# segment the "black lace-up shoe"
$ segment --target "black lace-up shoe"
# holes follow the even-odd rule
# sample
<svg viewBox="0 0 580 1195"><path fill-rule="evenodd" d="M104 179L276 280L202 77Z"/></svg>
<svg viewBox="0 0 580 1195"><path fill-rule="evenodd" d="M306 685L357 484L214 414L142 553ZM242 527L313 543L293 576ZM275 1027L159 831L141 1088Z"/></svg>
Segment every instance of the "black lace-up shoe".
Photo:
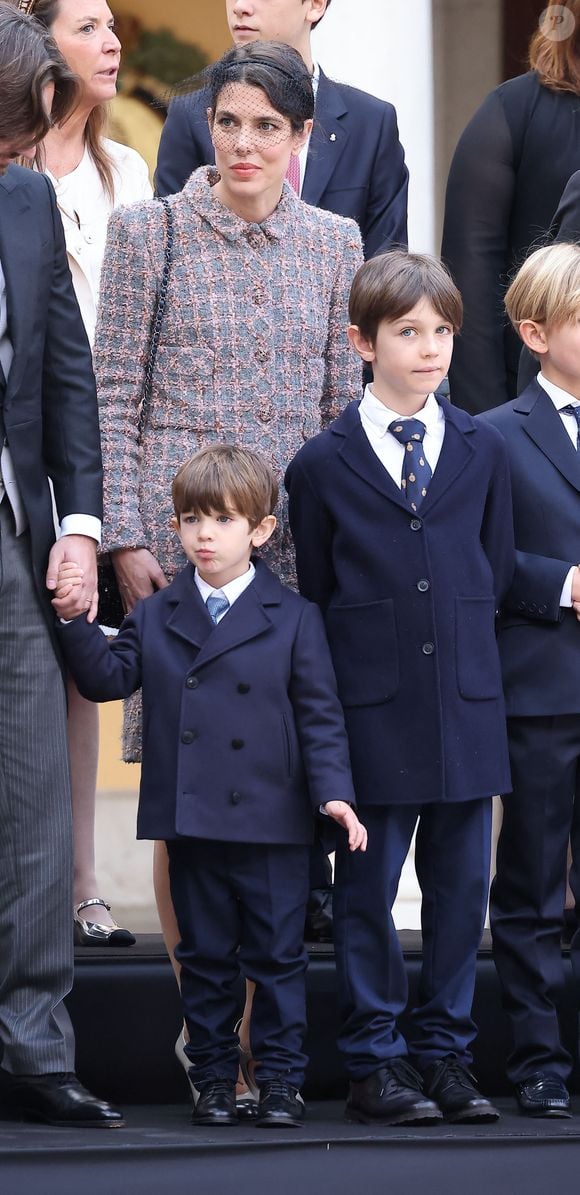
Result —
<svg viewBox="0 0 580 1195"><path fill-rule="evenodd" d="M99 1099L82 1086L73 1072L38 1075L8 1075L4 1072L2 1076L2 1100L9 1108L12 1115L57 1126L112 1128L122 1127L124 1123L122 1112L107 1102Z"/></svg>
<svg viewBox="0 0 580 1195"><path fill-rule="evenodd" d="M425 1091L438 1105L446 1120L452 1123L464 1123L468 1122L491 1123L499 1119L499 1112L479 1091L474 1077L466 1067L461 1064L453 1057L449 1056L439 1060L427 1068L423 1073L423 1078Z"/></svg>
<svg viewBox="0 0 580 1195"><path fill-rule="evenodd" d="M525 1080L515 1085L515 1093L519 1111L523 1114L529 1116L559 1118L567 1118L571 1116L570 1095L563 1080L558 1076L547 1072L539 1071L532 1074Z"/></svg>
<svg viewBox="0 0 580 1195"><path fill-rule="evenodd" d="M299 1090L282 1079L272 1079L261 1084L257 1118L255 1124L261 1127L299 1127L304 1119L304 1103Z"/></svg>
<svg viewBox="0 0 580 1195"><path fill-rule="evenodd" d="M199 1093L192 1116L192 1124L197 1125L208 1126L235 1125L239 1123L236 1107L236 1089L235 1082L227 1079L216 1079L199 1084Z"/></svg>
<svg viewBox="0 0 580 1195"><path fill-rule="evenodd" d="M387 1125L430 1123L442 1120L442 1114L438 1106L423 1094L421 1078L411 1065L402 1058L396 1058L389 1061L362 1081L351 1081L344 1117L350 1122L377 1123Z"/></svg>

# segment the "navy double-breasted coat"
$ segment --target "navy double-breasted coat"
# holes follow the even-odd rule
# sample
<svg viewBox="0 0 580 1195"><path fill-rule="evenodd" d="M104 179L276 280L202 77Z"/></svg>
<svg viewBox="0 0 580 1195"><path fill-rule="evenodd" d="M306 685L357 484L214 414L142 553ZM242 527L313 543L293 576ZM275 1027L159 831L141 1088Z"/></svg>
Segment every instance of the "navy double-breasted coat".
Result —
<svg viewBox="0 0 580 1195"><path fill-rule="evenodd" d="M137 605L112 643L83 616L60 628L60 639L70 668L83 696L100 701L122 698L143 686L143 758L137 837L169 840L182 836L233 842L309 844L313 836L313 811L332 798L355 804L343 717L321 616L315 606L281 584L263 562L257 560L255 578L215 628L195 585L192 565L186 566L169 586Z"/></svg>
<svg viewBox="0 0 580 1195"><path fill-rule="evenodd" d="M360 804L452 802L484 797L510 789L504 703L494 623L497 609L512 577L514 554L509 473L505 448L496 430L441 400L446 420L442 451L427 494L416 517L371 448L354 401L328 429L305 444L288 468L286 479L300 590L323 610L348 731L355 790Z"/></svg>

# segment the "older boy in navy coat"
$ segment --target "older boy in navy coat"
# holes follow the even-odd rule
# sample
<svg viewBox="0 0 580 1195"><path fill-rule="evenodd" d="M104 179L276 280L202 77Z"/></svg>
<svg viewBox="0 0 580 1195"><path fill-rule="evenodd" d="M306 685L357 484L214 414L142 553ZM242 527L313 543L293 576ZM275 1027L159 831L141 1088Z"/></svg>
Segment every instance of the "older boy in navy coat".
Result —
<svg viewBox="0 0 580 1195"><path fill-rule="evenodd" d="M573 1062L561 1041L557 1008L564 979L561 940L569 838L573 857L570 879L577 906L580 899L580 566L580 456L578 444L580 410L580 247L563 243L536 251L524 264L506 295L507 312L525 344L540 363L540 374L516 400L485 414L505 438L511 471L517 555L514 580L502 607L499 640L507 708L513 791L506 801L490 907L495 958L513 1031L513 1049L507 1065L521 1113L533 1116L569 1116L570 1100L567 1085ZM580 933L571 943L571 961L578 981L580 977Z"/></svg>
<svg viewBox="0 0 580 1195"><path fill-rule="evenodd" d="M256 984L251 1023L251 1042L260 1096L259 1125L296 1125L304 1114L300 1093L306 1059L302 1051L305 1017L303 928L308 885L308 848L313 836L313 812L320 807L347 829L350 849L365 848L366 833L356 816L343 717L319 610L282 585L262 562L250 563L250 551L266 542L275 527L276 482L266 462L250 451L217 444L198 453L179 472L173 486L175 525L190 563L170 586L137 605L112 644L82 616L60 629L62 646L80 689L93 700L112 700L143 688L143 759L137 836L167 841L172 897L182 939L176 955L181 965L181 995L189 1037L190 1076L199 1094L194 1113L196 1124L236 1124L235 1085L238 1069L238 1040L233 1028L236 1011L232 988L240 970ZM73 565L61 570L60 599L68 597L67 578L78 580ZM68 614L79 615L72 584Z"/></svg>
<svg viewBox="0 0 580 1195"><path fill-rule="evenodd" d="M375 374L360 404L352 402L329 429L303 446L289 467L286 478L300 589L323 609L346 722L357 798L370 834L364 869L339 846L337 855L335 936L343 1021L340 1039L351 1081L347 1116L364 1122L403 1123L447 1117L455 1121L496 1119L496 1110L480 1095L468 1070L475 1027L471 1018L476 959L487 903L492 795L510 785L500 668L494 629L495 610L512 577L513 547L508 467L502 439L490 428L432 394L447 370L461 314L461 296L436 260L394 250L365 264L355 277L351 295L351 342ZM401 869L417 825L415 865L422 892L423 962L419 1006L413 1010L409 1042L404 1040L396 1022L407 1001L405 970L391 914Z"/></svg>

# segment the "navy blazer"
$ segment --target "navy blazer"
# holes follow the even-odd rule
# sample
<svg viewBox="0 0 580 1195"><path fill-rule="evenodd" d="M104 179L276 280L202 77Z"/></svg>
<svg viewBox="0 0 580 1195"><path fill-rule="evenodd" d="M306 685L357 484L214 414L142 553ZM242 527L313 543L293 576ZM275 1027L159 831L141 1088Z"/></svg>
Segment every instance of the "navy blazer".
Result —
<svg viewBox="0 0 580 1195"><path fill-rule="evenodd" d="M509 715L528 716L580 713L580 626L573 610L560 608L561 589L570 568L580 561L580 459L549 396L535 379L517 399L481 416L500 431L506 443L511 473L516 547L516 567L512 586L502 604L499 641L507 709Z"/></svg>
<svg viewBox="0 0 580 1195"><path fill-rule="evenodd" d="M508 462L502 439L493 429L439 398L445 414L445 435L440 458L418 515L413 515L402 494L372 450L361 423L356 401L327 430L303 445L286 472L290 523L295 543L300 590L323 608L341 701L344 707L357 798L360 804L422 803L479 798L510 789L504 704L494 624L496 609L509 585L513 570L513 539Z"/></svg>
<svg viewBox="0 0 580 1195"><path fill-rule="evenodd" d="M407 204L408 174L399 137L395 110L392 105L357 89L332 81L321 70L316 103L316 120L310 143L302 195L304 201L340 215L353 218L360 227L366 259L393 245L407 245ZM171 104L160 142L155 183L158 195L167 195L180 191L193 170L216 161L207 121L208 94L206 90L177 97Z"/></svg>
<svg viewBox="0 0 580 1195"><path fill-rule="evenodd" d="M256 561L256 577L214 628L195 583L192 565L186 566L170 586L138 604L110 643L95 624L88 624L84 615L59 630L68 665L82 694L100 702L126 696L143 686L143 757L137 837L167 840L185 836L235 842L309 844L313 836L313 809L333 798L355 803L344 723L322 621L318 609L281 584L262 561Z"/></svg>
<svg viewBox="0 0 580 1195"><path fill-rule="evenodd" d="M11 164L0 178L0 259L6 283L8 329L14 353L3 404L5 429L19 490L29 521L34 575L50 629L54 634L54 617L45 586L45 573L50 549L55 537L52 503L48 479L52 480L59 518L75 513L102 517L102 480L99 427L91 354L74 291L66 254L62 224L51 184L45 176Z"/></svg>

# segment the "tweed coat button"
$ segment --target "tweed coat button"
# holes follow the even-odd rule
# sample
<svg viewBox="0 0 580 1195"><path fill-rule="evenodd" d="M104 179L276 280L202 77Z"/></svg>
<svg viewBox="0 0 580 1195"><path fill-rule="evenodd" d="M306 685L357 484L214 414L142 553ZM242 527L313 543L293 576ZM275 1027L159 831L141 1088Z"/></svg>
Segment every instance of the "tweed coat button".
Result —
<svg viewBox="0 0 580 1195"><path fill-rule="evenodd" d="M237 739L232 740L231 745L234 750L239 750L243 748L245 744L244 741L245 740Z"/></svg>
<svg viewBox="0 0 580 1195"><path fill-rule="evenodd" d="M199 679L195 676L189 676L186 680L186 687L189 689L196 689L199 685Z"/></svg>
<svg viewBox="0 0 580 1195"><path fill-rule="evenodd" d="M274 413L272 407L263 408L258 411L258 416L261 421L267 423L272 419Z"/></svg>
<svg viewBox="0 0 580 1195"><path fill-rule="evenodd" d="M236 791L233 791L230 798L232 804L235 805L239 804L242 798L240 793Z"/></svg>
<svg viewBox="0 0 580 1195"><path fill-rule="evenodd" d="M256 360L260 363L267 363L271 358L271 353L269 349L262 347L257 347L254 354Z"/></svg>
<svg viewBox="0 0 580 1195"><path fill-rule="evenodd" d="M435 650L435 645L431 642L425 642L422 646L422 651L424 655L429 656L433 654Z"/></svg>
<svg viewBox="0 0 580 1195"><path fill-rule="evenodd" d="M189 730L183 732L181 738L181 742L185 745L190 745L194 740L196 736L194 732Z"/></svg>
<svg viewBox="0 0 580 1195"><path fill-rule="evenodd" d="M247 694L250 690L250 685L242 682L238 684L237 689L238 693L243 694Z"/></svg>
<svg viewBox="0 0 580 1195"><path fill-rule="evenodd" d="M429 591L430 587L430 582L426 579L420 579L417 583L417 589L422 593Z"/></svg>
<svg viewBox="0 0 580 1195"><path fill-rule="evenodd" d="M415 532L422 530L422 520L417 518L413 518L410 522L410 529Z"/></svg>

